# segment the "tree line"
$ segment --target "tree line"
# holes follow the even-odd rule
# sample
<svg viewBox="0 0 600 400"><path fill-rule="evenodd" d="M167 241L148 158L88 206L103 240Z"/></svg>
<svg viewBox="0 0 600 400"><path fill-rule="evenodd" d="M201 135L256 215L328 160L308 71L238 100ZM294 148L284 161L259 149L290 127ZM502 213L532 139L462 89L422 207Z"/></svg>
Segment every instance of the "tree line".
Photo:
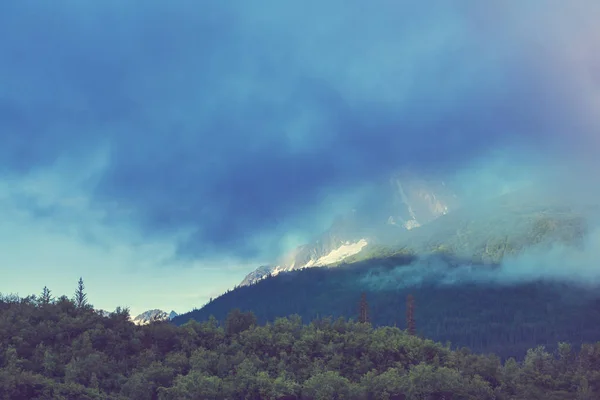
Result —
<svg viewBox="0 0 600 400"><path fill-rule="evenodd" d="M277 275L260 281L250 286L239 287L216 298L201 308L174 318L173 322L180 325L191 319L206 320L212 315L220 322L224 321L229 311L235 308L254 312L259 324L272 323L276 318L297 314L306 322L325 315L360 320L360 310L355 306L364 292L369 300L369 320L374 327L397 326L404 330L410 328L405 315L409 301L408 295L412 295L416 306L413 311L413 318L418 321L418 332L428 338L442 342L449 341L458 347L468 347L476 352L493 352L505 360L511 357L522 359L530 348L542 345L554 352L558 342L569 342L575 346L596 341L600 336L600 294L597 290L555 282L544 281L499 285L485 282L473 283L456 282L451 284L425 281L412 285L405 285L397 279L399 267L395 264L383 265L378 262L366 261L357 265L348 265L338 268L311 268Z"/></svg>
<svg viewBox="0 0 600 400"><path fill-rule="evenodd" d="M465 348L455 349L419 336L418 321L414 319L415 299L408 302L405 318L412 323L410 330L389 326L374 327L370 322L369 306L365 296L352 306L358 309L361 321L327 317L304 322L299 315L279 318L270 323L259 324L254 313L232 309L221 324L214 317L201 322L192 320L180 326L164 322L155 322L145 326L136 326L131 322L127 308L118 308L108 316L103 316L89 304L81 278L75 296L54 298L46 287L40 296L0 296L0 399L246 399L250 400L339 399L374 400L379 399L417 399L421 400L498 399L524 400L547 399L596 399L600 397L600 343L583 345L579 351L562 342L551 352L542 347L530 348L521 362L511 358L503 362L496 354L476 354Z"/></svg>

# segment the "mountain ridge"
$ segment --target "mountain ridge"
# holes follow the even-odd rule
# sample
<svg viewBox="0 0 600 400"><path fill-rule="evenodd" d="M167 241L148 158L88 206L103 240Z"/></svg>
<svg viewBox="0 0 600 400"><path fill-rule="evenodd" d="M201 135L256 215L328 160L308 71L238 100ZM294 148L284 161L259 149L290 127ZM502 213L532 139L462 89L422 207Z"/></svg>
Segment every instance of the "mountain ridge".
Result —
<svg viewBox="0 0 600 400"><path fill-rule="evenodd" d="M142 313L131 319L132 322L137 325L145 325L149 324L153 322L164 321L169 321L178 316L179 314L172 310L168 313L159 309L151 309L153 310L148 310Z"/></svg>
<svg viewBox="0 0 600 400"><path fill-rule="evenodd" d="M431 222L440 216L444 215L457 206L458 200L456 195L443 181L420 178L406 170L393 175L377 194L376 198L348 212L338 215L327 230L310 242L297 247L282 257L274 264L261 266L247 275L239 286L251 285L268 276L299 269L335 265L371 246L378 245L388 242L402 231L409 231Z"/></svg>
<svg viewBox="0 0 600 400"><path fill-rule="evenodd" d="M162 310L158 309L152 309L143 312L134 317L130 315L129 320L136 325L146 325L152 322L166 321L170 321L176 317L180 315L172 310L168 313ZM102 309L98 309L94 311L100 315L104 317L110 317L112 313Z"/></svg>

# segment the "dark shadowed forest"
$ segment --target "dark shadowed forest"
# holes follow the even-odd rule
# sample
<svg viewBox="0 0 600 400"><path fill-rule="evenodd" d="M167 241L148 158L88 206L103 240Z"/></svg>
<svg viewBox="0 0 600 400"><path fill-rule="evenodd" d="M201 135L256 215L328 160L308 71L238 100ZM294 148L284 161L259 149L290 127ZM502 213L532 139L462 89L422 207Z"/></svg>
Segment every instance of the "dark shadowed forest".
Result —
<svg viewBox="0 0 600 400"><path fill-rule="evenodd" d="M441 284L437 279L426 280L414 285L403 287L400 281L397 286L372 286L370 282L391 281L396 276L392 273L403 260L389 258L385 260L366 261L337 268L312 268L270 277L250 286L239 287L213 300L203 308L176 317L173 322L180 325L191 318L201 321L213 316L222 322L232 308L254 312L260 324L273 322L276 318L298 313L306 322L324 316L358 319L359 310L357 306L361 293L365 292L370 306L371 323L375 326L395 326L406 330L405 312L407 295L412 294L415 300L415 316L417 333L435 341L449 342L458 347L468 346L473 352L494 353L504 360L513 357L521 360L529 349L541 345L554 351L558 342L564 341L577 345L587 342L594 342L600 338L600 294L592 290L557 282L543 281L505 285L489 282Z"/></svg>
<svg viewBox="0 0 600 400"><path fill-rule="evenodd" d="M600 394L600 343L584 345L577 349L566 343L557 344L555 351L549 351L540 346L527 350L522 360L473 353L466 348L452 349L451 345L438 343L423 336L420 326L427 326L415 297L408 297L406 308L397 314L407 322L408 330L387 326L373 327L370 321L375 311L370 305L366 294L349 303L348 308L355 307L358 320L324 317L306 320L297 315L275 319L272 323L260 324L253 313L231 309L221 324L215 317L202 322L192 320L180 326L165 322L156 322L139 327L130 322L128 309L119 309L105 317L89 304L81 283L73 299L62 296L55 300L46 287L40 296L1 296L0 304L0 398L13 400L22 399L294 399L429 399L523 399L597 399Z"/></svg>

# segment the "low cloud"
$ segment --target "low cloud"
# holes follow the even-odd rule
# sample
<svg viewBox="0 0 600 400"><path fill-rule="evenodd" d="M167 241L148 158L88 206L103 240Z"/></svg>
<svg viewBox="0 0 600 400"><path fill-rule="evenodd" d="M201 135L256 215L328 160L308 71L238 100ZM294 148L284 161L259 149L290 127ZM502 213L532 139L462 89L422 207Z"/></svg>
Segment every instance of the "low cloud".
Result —
<svg viewBox="0 0 600 400"><path fill-rule="evenodd" d="M410 264L387 269L376 269L365 274L359 282L374 290L384 290L425 285L455 285L479 283L503 285L511 285L541 281L568 283L586 288L600 287L600 196L597 179L590 177L590 171L573 168L559 168L552 170L552 174L547 170L542 174L539 169L523 170L523 177L537 177L533 182L517 184L515 180L507 185L513 188L499 197L500 187L491 198L478 197L479 202L472 201L462 208L427 225L407 233L400 244L417 250L418 258ZM494 251L503 249L504 256L496 259ZM440 253L419 250L433 248L443 249ZM492 171L480 171L485 176Z"/></svg>
<svg viewBox="0 0 600 400"><path fill-rule="evenodd" d="M600 269L597 264L600 254L599 248L600 242L600 228L596 228L585 244L584 248L576 248L560 244L556 244L549 247L534 248L516 256L506 258L498 265L476 265L464 263L449 262L441 258L429 258L425 257L407 266L399 266L389 271L376 273L372 272L365 275L359 282L374 290L385 290L416 287L423 285L438 285L442 286L481 283L486 284L513 285L541 281L567 283L587 288L595 288L600 286Z"/></svg>

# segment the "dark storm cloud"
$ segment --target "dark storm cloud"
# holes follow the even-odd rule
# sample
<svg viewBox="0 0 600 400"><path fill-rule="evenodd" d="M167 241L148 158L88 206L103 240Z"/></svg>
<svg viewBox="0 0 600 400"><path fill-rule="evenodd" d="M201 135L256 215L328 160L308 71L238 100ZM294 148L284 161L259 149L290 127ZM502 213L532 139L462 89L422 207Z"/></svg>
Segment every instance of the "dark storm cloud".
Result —
<svg viewBox="0 0 600 400"><path fill-rule="evenodd" d="M471 3L372 1L284 2L148 2L134 6L119 1L70 5L23 2L0 6L0 79L1 169L16 174L51 165L58 157L81 157L107 145L110 150L109 163L93 193L96 206L109 209L108 222L125 218L151 235L170 235L185 229L191 235L181 243L180 254L194 256L220 250L254 257L267 249L277 251L278 237L292 225L295 230L314 231L311 211L319 208L325 196L385 177L397 167L451 171L467 165L472 158L504 144L521 143L541 147L563 142L567 131L576 142L583 136L575 134L586 122L581 109L597 91L581 96L571 68L588 63L561 49L576 40L583 53L597 46L591 31L571 31L600 7L589 1L586 9L566 15L562 26L551 25L564 15L560 3L538 3L538 7L487 1L485 8ZM257 242L266 232L274 233L274 239Z"/></svg>

